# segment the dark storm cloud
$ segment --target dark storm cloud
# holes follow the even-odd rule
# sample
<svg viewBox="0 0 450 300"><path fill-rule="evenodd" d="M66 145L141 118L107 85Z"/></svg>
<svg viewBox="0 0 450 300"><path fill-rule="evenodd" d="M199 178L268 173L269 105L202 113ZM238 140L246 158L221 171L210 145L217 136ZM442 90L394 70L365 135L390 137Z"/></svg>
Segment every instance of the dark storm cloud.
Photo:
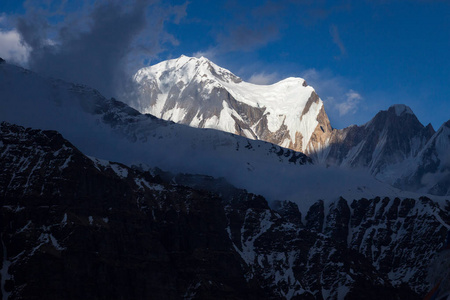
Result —
<svg viewBox="0 0 450 300"><path fill-rule="evenodd" d="M130 53L138 54L144 52L150 57L161 51L160 41L177 44L176 38L163 31L164 21L171 18L178 22L186 10L185 6L176 7L176 10L162 9L154 0L138 0L134 1L101 1L96 4L84 7L81 11L64 15L60 13L56 16L63 20L56 25L48 22L53 13L38 11L29 7L26 15L17 19L17 28L25 43L32 48L28 62L30 69L51 76L89 85L99 90L107 96L115 96L125 81L126 75L126 67L132 59Z"/></svg>

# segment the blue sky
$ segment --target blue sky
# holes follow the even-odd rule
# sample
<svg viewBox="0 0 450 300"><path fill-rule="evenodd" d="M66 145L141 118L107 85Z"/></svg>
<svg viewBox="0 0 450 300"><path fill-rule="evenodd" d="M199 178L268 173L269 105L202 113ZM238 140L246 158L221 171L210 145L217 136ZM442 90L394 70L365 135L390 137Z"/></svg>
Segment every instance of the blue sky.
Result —
<svg viewBox="0 0 450 300"><path fill-rule="evenodd" d="M150 0L120 1L66 1L62 5L55 1L30 1L2 0L0 4L0 55L37 71L48 72L49 75L92 85L106 94L115 95L111 87L115 87L137 68L181 55L204 56L246 80L258 83L272 83L289 76L303 77L314 87L325 103L326 110L334 127L340 128L353 124L364 124L379 111L397 103L408 104L424 124L431 122L435 129L450 118L450 1L415 0L331 1L321 0L241 1L229 0L156 1ZM20 40L28 42L26 49L16 42ZM105 56L106 49L113 49Z"/></svg>

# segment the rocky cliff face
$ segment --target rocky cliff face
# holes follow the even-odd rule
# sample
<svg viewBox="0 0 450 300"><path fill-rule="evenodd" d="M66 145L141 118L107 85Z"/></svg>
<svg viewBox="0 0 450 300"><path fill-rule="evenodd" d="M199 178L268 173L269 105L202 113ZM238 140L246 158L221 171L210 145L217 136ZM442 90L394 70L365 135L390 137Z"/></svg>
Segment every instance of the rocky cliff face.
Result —
<svg viewBox="0 0 450 300"><path fill-rule="evenodd" d="M265 199L235 188L222 180L194 175L179 175L176 179L185 185L169 183L165 178L115 163L87 157L56 132L27 129L2 122L0 129L0 182L1 282L2 297L12 299L62 298L75 299L88 297L94 299L114 298L225 299L381 299L419 299L429 288L426 281L427 267L437 250L443 245L449 224L449 202L438 204L429 199L364 199L349 201L342 198L331 202L318 201L302 215L295 203L279 202L271 208Z"/></svg>
<svg viewBox="0 0 450 300"><path fill-rule="evenodd" d="M1 286L3 299L39 299L43 296L48 299L104 299L108 298L127 299L157 298L161 299L200 298L234 298L243 296L256 299L263 296L261 288L249 286L244 277L239 255L233 251L225 229L227 223L220 198L210 193L165 183L149 174L136 171L118 163L112 163L86 157L56 132L25 129L21 127L2 123L1 129L0 164L2 171L0 182L2 259Z"/></svg>
<svg viewBox="0 0 450 300"><path fill-rule="evenodd" d="M319 200L303 217L292 203L280 203L275 211L261 205L242 206L229 212L229 233L235 248L250 269L246 274L246 278L262 280L285 298L317 299L418 299L430 288L426 280L426 270L434 255L444 243L448 224L448 207L444 210L428 199L365 199L349 201L342 198L328 206Z"/></svg>
<svg viewBox="0 0 450 300"><path fill-rule="evenodd" d="M412 165L413 169L407 175L399 179L397 183L400 186L412 186L424 191L428 191L434 194L450 196L450 155L449 151L450 147L450 121L446 121L428 141L415 158L415 164Z"/></svg>
<svg viewBox="0 0 450 300"><path fill-rule="evenodd" d="M312 155L315 161L329 165L335 165L354 168L366 169L377 178L402 189L441 195L448 195L448 188L446 183L450 182L450 178L447 148L450 143L450 138L448 122L435 132L431 125L423 126L418 120L410 108L404 105L394 105L386 111L381 111L369 122L361 126L353 126L340 130L333 129L327 148Z"/></svg>
<svg viewBox="0 0 450 300"><path fill-rule="evenodd" d="M374 174L382 173L386 167L399 163L406 159L416 157L421 150L434 133L432 126L424 127L408 107L400 105L390 107L387 111L381 111L370 121L362 126L353 126L340 130L334 130L327 151L325 161L327 163L333 163L344 166L368 168Z"/></svg>
<svg viewBox="0 0 450 300"><path fill-rule="evenodd" d="M166 61L150 67L139 70L134 77L138 87L138 99L131 100L139 111L152 114L163 119L200 128L212 128L240 135L253 139L260 139L307 154L322 149L331 130L328 118L323 108L323 103L312 87L308 86L302 78L289 78L269 86L251 84L243 81L231 72L216 65L205 58L194 58L183 56L177 59Z"/></svg>

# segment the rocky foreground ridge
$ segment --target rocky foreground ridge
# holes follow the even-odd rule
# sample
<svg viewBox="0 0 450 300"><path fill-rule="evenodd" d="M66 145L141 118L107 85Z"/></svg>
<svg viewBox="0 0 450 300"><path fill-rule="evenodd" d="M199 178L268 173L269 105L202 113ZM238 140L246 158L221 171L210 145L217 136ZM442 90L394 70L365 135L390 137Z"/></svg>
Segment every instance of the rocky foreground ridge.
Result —
<svg viewBox="0 0 450 300"><path fill-rule="evenodd" d="M450 207L448 202L439 204L427 198L413 199L379 199L340 200L328 203L318 200L303 216L293 202L279 202L272 208L263 198L232 187L215 178L184 174L177 184L162 177L120 164L87 157L56 132L28 129L3 122L0 127L0 176L1 288L2 298L17 299L59 298L74 299L89 297L93 299L115 298L226 299L420 299L429 288L426 278L428 265L444 241L450 222ZM199 189L202 184L214 188L220 186L216 192Z"/></svg>

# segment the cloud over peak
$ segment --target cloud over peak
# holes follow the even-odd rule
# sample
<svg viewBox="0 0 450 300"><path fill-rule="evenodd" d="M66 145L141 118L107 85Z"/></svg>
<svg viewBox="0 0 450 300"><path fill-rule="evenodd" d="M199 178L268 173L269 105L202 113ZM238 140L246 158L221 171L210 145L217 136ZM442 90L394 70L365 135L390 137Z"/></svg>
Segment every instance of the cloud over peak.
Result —
<svg viewBox="0 0 450 300"><path fill-rule="evenodd" d="M89 85L98 89L107 96L117 96L124 84L128 79L128 69L134 65L141 67L144 53L146 59L154 58L163 48L164 44L178 45L177 39L164 30L164 22L171 22L178 23L186 14L187 1L184 5L172 6L162 4L155 0L142 0L108 1L104 0L93 3L87 2L80 8L71 8L67 2L57 5L38 6L33 2L27 2L25 14L16 19L17 32L21 36L23 44L29 47L28 67L33 70L51 76Z"/></svg>
<svg viewBox="0 0 450 300"><path fill-rule="evenodd" d="M30 48L26 45L21 42L21 37L17 30L13 30L1 31L0 29L0 57L8 61L22 65L26 65L29 56Z"/></svg>
<svg viewBox="0 0 450 300"><path fill-rule="evenodd" d="M357 111L359 102L363 99L361 95L353 90L350 89L345 95L346 97L343 102L339 103L336 104L337 108L341 117L342 116L349 114L355 114Z"/></svg>
<svg viewBox="0 0 450 300"><path fill-rule="evenodd" d="M320 71L313 69L307 69L302 75L307 81L310 84L315 88L319 95L324 101L327 113L332 120L338 127L344 126L345 122L341 117L354 115L361 111L365 104L363 96L358 92L351 88L353 82L347 78L333 74L332 72L324 70Z"/></svg>
<svg viewBox="0 0 450 300"><path fill-rule="evenodd" d="M248 78L248 82L255 84L264 85L272 84L280 80L279 75L276 73L271 73L262 72L258 73L253 73L249 79Z"/></svg>

